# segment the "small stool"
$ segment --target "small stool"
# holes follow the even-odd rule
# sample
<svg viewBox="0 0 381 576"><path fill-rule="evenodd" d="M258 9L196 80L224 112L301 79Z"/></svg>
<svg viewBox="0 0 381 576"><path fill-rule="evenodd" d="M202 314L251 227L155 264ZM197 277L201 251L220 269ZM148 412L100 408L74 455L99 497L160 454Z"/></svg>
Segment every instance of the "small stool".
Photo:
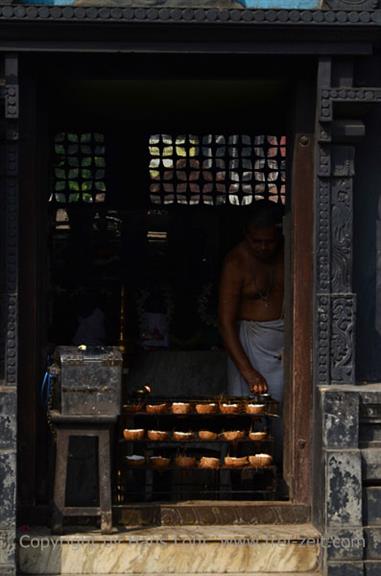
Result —
<svg viewBox="0 0 381 576"><path fill-rule="evenodd" d="M63 529L63 517L68 516L101 516L101 532L106 534L112 531L111 469L110 445L111 429L116 422L117 416L100 416L64 415L53 409L49 415L57 433L56 457L54 487L52 522L52 532L61 533ZM67 471L69 452L69 437L96 437L98 441L99 507L66 506L66 495Z"/></svg>

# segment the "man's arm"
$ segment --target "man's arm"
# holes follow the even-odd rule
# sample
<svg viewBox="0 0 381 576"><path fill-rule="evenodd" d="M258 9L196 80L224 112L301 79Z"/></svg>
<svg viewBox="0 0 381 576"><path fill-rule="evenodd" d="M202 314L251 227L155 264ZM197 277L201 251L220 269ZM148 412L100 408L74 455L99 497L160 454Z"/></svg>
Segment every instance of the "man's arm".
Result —
<svg viewBox="0 0 381 576"><path fill-rule="evenodd" d="M225 261L220 281L219 300L219 321L220 331L227 351L240 373L247 383L251 392L256 393L263 393L267 391L267 385L265 379L253 367L241 344L238 333L238 328L237 324L243 279L242 280L241 268L239 260L229 255Z"/></svg>

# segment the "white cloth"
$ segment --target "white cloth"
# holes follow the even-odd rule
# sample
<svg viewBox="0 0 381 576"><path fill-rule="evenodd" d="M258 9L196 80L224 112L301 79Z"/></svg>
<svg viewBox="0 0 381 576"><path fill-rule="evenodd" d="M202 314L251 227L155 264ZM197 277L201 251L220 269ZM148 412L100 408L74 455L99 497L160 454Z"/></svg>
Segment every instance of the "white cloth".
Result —
<svg viewBox="0 0 381 576"><path fill-rule="evenodd" d="M238 323L239 327L239 338L243 348L250 361L251 365L266 379L268 386L268 391L275 400L282 402L283 396L283 374L282 355L284 344L284 319L278 319L270 321L241 321ZM239 372L232 360L228 357L228 394L235 396L250 396L250 392L247 384Z"/></svg>
<svg viewBox="0 0 381 576"><path fill-rule="evenodd" d="M284 319L279 319L271 321L239 321L239 338L252 366L266 379L269 395L280 403L280 416L282 412L283 388L284 379L282 356L284 344ZM234 396L250 396L250 391L246 382L240 374L232 360L228 357L228 394ZM281 466L282 456L282 418L271 419L271 429L275 441L274 450L275 463Z"/></svg>

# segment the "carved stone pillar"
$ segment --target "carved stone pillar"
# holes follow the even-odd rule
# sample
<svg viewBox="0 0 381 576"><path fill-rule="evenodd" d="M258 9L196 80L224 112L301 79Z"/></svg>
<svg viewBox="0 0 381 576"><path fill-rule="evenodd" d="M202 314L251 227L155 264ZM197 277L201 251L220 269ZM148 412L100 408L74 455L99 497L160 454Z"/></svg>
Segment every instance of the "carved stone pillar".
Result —
<svg viewBox="0 0 381 576"><path fill-rule="evenodd" d="M320 122L319 127L320 139L317 152L316 223L316 264L315 277L316 299L315 331L316 339L316 358L315 381L320 385L336 383L341 384L355 384L355 326L356 300L352 290L352 278L353 198L353 179L355 171L355 147L350 145L340 145L332 143L334 128L332 113L332 103L327 97L331 91L324 87L320 92Z"/></svg>
<svg viewBox="0 0 381 576"><path fill-rule="evenodd" d="M317 141L317 154L315 220L316 241L315 282L316 297L315 306L315 416L316 428L314 466L320 480L315 487L316 506L313 517L319 523L324 539L323 553L325 574L332 576L346 573L361 576L364 572L364 533L362 455L359 442L360 387L355 386L355 348L356 296L353 292L353 181L355 173L355 142L366 133L360 120L335 120L335 113L342 102L378 101L379 90L353 88L350 67L346 66L340 79L340 70L336 69L335 87L331 85L333 77L330 60L322 60L319 67Z"/></svg>
<svg viewBox="0 0 381 576"><path fill-rule="evenodd" d="M354 146L332 146L332 155L330 189L331 193L330 202L330 289L331 311L330 334L330 383L347 384L355 384L355 330L356 298L352 291L352 271L353 251L352 247L353 233L353 183L355 150Z"/></svg>

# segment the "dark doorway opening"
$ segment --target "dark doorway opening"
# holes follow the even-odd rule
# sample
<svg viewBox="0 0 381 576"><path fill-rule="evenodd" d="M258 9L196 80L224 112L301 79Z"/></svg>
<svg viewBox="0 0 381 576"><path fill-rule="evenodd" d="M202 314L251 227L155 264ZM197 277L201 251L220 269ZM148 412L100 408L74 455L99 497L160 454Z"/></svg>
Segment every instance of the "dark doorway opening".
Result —
<svg viewBox="0 0 381 576"><path fill-rule="evenodd" d="M129 359L131 388L158 375L157 365L150 369L146 359L153 353L142 345L141 321L144 314L171 314L171 345L155 351L156 357L171 352L180 356L206 352L216 358L216 377L209 382L216 394L223 392L223 353L215 321L216 285L223 256L240 237L246 209L256 196L255 186L248 192L251 183L240 178L228 182L225 174L224 189L217 189L217 169L201 181L211 187L202 192L194 188L201 180L190 180L198 166L164 166L156 180L152 178L155 137L188 137L189 149L200 144L189 137L220 137L211 142L214 152L224 145L228 149L249 147L242 137L249 137L253 148L264 147L265 174L270 173L275 158L287 165L280 152L283 137L292 142L295 81L280 61L241 56L238 66L236 58L211 56L207 62L198 56L187 57L174 55L156 56L158 67L153 66L153 58L140 55L128 58L128 72L120 57L99 57L96 63L89 58L73 59L61 56L60 79L52 73L49 85L49 100L43 114L40 107L42 155L50 168L49 179L42 187L48 213L49 231L49 271L45 286L49 293L49 307L40 325L45 345L71 343L78 327L78 319L88 307L101 307L104 317L104 332L109 343L119 344L121 336L120 314L124 299L126 318L125 347ZM273 200L284 199L279 165L272 187L253 176L258 196L273 196ZM63 145L79 149L78 165L59 165ZM40 458L37 475L41 475L47 462ZM156 391L161 395L166 383L164 375ZM161 278L170 279L170 290L163 289ZM172 179L167 174L175 170L186 174ZM213 361L196 360L196 365L213 366ZM174 387L170 392L173 398L185 396ZM268 148L278 148L274 157L266 157ZM81 161L90 158L92 171ZM165 194L174 196L175 201L165 202ZM169 142L161 138L162 148L169 147ZM227 197L219 204L217 194ZM251 172L262 172L253 165ZM243 169L242 155L237 158Z"/></svg>

